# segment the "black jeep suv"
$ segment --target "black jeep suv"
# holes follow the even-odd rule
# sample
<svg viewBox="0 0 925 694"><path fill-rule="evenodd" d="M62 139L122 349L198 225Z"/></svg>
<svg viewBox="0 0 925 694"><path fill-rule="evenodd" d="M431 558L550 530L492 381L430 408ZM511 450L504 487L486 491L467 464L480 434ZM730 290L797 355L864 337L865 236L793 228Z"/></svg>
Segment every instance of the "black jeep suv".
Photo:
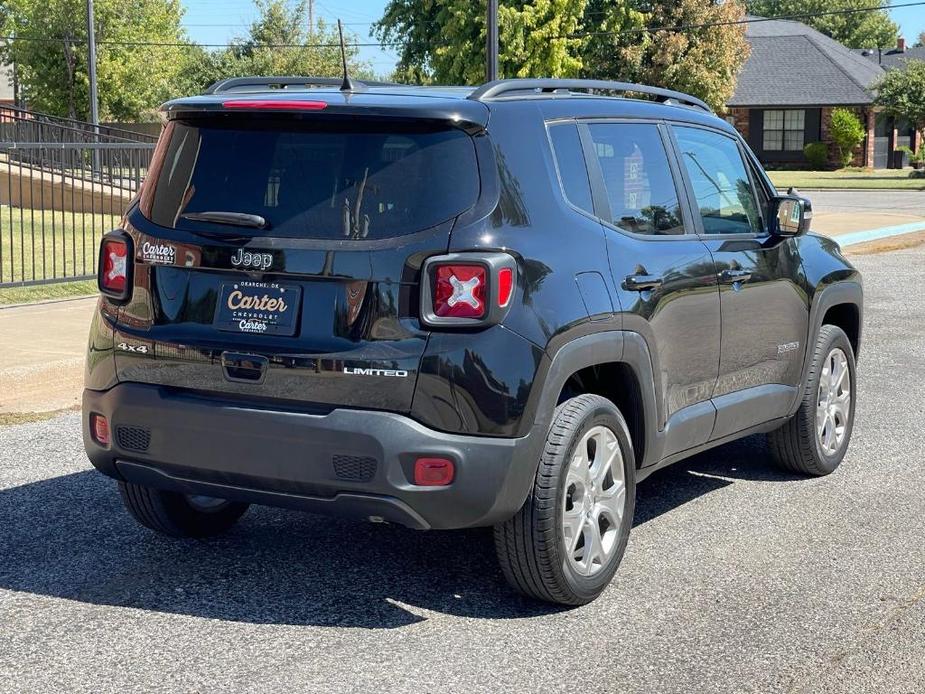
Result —
<svg viewBox="0 0 925 694"><path fill-rule="evenodd" d="M808 233L809 201L777 193L739 133L695 97L641 85L581 80L502 80L473 89L367 84L338 89L335 81L306 78L236 78L214 85L207 94L165 104L166 123L142 189L119 229L103 237L100 254L100 303L91 330L83 407L85 449L94 466L117 481L128 510L148 528L177 537L222 533L254 502L395 523L419 529L493 526L502 571L518 590L540 599L568 604L586 603L601 593L621 562L633 519L635 484L658 468L739 437L766 431L775 456L790 471L823 476L839 466L851 438L862 309L861 278L832 240Z"/></svg>

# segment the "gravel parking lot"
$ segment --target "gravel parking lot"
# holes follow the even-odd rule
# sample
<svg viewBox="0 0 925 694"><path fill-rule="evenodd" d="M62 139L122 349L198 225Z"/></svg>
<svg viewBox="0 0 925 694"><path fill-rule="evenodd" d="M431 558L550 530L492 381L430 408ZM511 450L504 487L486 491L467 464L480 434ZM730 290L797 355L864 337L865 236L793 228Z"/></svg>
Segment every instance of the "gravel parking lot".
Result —
<svg viewBox="0 0 925 694"><path fill-rule="evenodd" d="M113 482L91 471L82 451L76 412L34 424L0 427L0 691L58 691L344 691L919 692L925 690L925 441L922 427L925 338L925 247L853 258L866 277L866 333L859 366L860 398L853 443L841 469L827 479L801 479L775 471L758 436L713 451L654 475L639 487L635 528L618 578L597 602L575 610L560 610L522 600L508 590L496 566L489 532L427 533L254 508L229 536L213 541L168 541L139 528L123 511Z"/></svg>

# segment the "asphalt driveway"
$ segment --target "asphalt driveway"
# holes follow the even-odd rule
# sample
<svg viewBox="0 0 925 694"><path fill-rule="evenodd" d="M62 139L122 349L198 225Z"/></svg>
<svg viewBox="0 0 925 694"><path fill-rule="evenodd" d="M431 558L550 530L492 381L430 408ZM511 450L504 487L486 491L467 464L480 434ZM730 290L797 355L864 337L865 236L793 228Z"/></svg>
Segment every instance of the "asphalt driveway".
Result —
<svg viewBox="0 0 925 694"><path fill-rule="evenodd" d="M827 479L800 479L774 470L760 437L725 446L657 474L639 487L635 528L618 578L597 602L577 610L559 610L517 598L502 581L487 532L423 533L265 509L253 509L230 535L214 541L168 541L137 527L122 509L112 482L90 471L80 446L77 413L29 425L0 427L0 691L182 691L331 691L922 692L925 688L925 441L922 427L925 338L925 247L853 259L865 274L867 318L859 370L860 396L854 440L842 468Z"/></svg>

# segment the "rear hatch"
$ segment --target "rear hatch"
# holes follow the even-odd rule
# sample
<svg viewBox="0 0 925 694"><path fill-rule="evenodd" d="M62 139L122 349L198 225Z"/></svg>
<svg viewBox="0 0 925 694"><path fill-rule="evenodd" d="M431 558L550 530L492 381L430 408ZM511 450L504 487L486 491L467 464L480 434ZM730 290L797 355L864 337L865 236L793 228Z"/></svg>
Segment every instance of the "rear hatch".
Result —
<svg viewBox="0 0 925 694"><path fill-rule="evenodd" d="M454 222L480 200L480 177L476 143L470 133L440 120L235 111L178 114L167 122L139 200L125 219L134 259L131 297L120 311L116 331L116 366L120 381L151 383L208 393L285 402L311 410L350 406L399 411L410 410L417 370L429 336L418 320L418 282L423 259L446 250Z"/></svg>

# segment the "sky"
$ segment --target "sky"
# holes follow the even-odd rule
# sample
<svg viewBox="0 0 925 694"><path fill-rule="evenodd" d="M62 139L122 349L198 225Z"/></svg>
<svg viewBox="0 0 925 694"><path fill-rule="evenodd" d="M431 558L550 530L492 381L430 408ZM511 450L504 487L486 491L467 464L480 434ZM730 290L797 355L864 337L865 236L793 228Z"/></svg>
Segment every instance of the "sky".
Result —
<svg viewBox="0 0 925 694"><path fill-rule="evenodd" d="M191 38L198 43L226 43L232 38L245 34L247 27L256 14L252 0L181 0L186 11L184 23ZM339 18L344 22L345 28L358 36L361 42L376 41L375 37L370 36L370 24L381 17L388 0L314 0L314 11L316 16L332 22ZM919 34L925 30L925 6L896 7L891 10L892 17L900 26L902 34L911 45ZM361 57L371 63L374 71L383 76L387 75L397 61L395 49L361 48ZM900 5L909 0L896 0L893 4ZM878 0L871 0L871 6L879 4Z"/></svg>

